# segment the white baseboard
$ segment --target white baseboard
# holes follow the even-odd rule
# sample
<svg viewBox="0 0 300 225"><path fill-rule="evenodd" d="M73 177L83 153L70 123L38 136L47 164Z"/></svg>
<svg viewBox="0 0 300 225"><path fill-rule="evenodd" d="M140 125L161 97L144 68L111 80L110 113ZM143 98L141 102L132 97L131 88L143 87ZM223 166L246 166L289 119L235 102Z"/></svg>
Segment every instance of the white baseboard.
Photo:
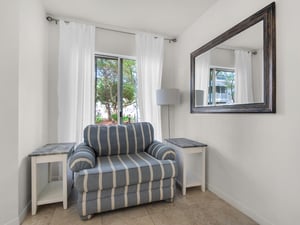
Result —
<svg viewBox="0 0 300 225"><path fill-rule="evenodd" d="M31 207L31 201L29 202L28 203L22 211L19 216L5 223L4 225L20 225L25 219Z"/></svg>
<svg viewBox="0 0 300 225"><path fill-rule="evenodd" d="M237 209L248 216L261 225L275 225L263 217L259 215L255 212L247 207L237 200L233 198L229 195L225 193L220 189L216 187L209 184L207 186L210 191L214 193L219 197Z"/></svg>
<svg viewBox="0 0 300 225"><path fill-rule="evenodd" d="M20 223L19 218L15 218L5 223L4 225L19 225Z"/></svg>
<svg viewBox="0 0 300 225"><path fill-rule="evenodd" d="M25 219L30 209L31 205L31 200L25 207L22 211L18 217L11 220L4 224L5 225L20 225Z"/></svg>
<svg viewBox="0 0 300 225"><path fill-rule="evenodd" d="M30 200L22 211L19 216L19 224L21 224L25 219L27 215L30 210L31 206L31 202Z"/></svg>

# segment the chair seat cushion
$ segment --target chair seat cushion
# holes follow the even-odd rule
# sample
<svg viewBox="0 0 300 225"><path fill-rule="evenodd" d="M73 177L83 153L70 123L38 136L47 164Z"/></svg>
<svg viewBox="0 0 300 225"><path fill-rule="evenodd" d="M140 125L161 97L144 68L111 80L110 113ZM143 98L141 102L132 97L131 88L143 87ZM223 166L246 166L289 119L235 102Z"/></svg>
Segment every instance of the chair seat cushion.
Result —
<svg viewBox="0 0 300 225"><path fill-rule="evenodd" d="M139 152L141 153L108 156L104 157L97 157L97 164L95 168L87 169L83 170L76 174L75 185L78 191L85 192L94 191L125 186L137 184L170 178L176 177L177 171L176 162L171 160L159 160L145 152Z"/></svg>

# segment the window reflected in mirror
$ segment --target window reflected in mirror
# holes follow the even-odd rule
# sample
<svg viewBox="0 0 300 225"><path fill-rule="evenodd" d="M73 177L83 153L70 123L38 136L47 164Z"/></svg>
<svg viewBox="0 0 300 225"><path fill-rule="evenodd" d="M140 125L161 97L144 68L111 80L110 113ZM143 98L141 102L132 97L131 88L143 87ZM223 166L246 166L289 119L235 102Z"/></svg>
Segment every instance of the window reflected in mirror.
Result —
<svg viewBox="0 0 300 225"><path fill-rule="evenodd" d="M210 69L209 83L208 94L208 105L232 104L236 103L235 102L235 73L233 69L221 68L216 68L216 67Z"/></svg>

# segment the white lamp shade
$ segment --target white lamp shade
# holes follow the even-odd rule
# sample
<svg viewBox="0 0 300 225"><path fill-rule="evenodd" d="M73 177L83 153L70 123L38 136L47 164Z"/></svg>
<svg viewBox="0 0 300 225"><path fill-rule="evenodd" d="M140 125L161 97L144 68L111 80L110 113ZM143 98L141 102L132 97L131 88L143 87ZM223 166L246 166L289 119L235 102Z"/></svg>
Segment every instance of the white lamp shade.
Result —
<svg viewBox="0 0 300 225"><path fill-rule="evenodd" d="M157 105L172 105L179 104L180 100L180 96L179 91L178 89L161 89L156 91L156 97Z"/></svg>

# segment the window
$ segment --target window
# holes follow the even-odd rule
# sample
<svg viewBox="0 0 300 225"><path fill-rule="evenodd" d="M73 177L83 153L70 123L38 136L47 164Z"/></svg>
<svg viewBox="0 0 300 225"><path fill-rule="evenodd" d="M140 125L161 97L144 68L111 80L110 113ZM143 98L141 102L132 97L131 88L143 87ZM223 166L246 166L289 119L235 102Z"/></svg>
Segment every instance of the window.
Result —
<svg viewBox="0 0 300 225"><path fill-rule="evenodd" d="M209 86L208 97L208 104L210 105L231 104L235 102L235 74L233 69L217 68L210 68Z"/></svg>
<svg viewBox="0 0 300 225"><path fill-rule="evenodd" d="M95 89L96 87L95 96L95 124L106 124L129 123L137 121L137 112L136 89L137 82L136 71L136 61L132 59L111 56L95 55L95 72L96 76Z"/></svg>

